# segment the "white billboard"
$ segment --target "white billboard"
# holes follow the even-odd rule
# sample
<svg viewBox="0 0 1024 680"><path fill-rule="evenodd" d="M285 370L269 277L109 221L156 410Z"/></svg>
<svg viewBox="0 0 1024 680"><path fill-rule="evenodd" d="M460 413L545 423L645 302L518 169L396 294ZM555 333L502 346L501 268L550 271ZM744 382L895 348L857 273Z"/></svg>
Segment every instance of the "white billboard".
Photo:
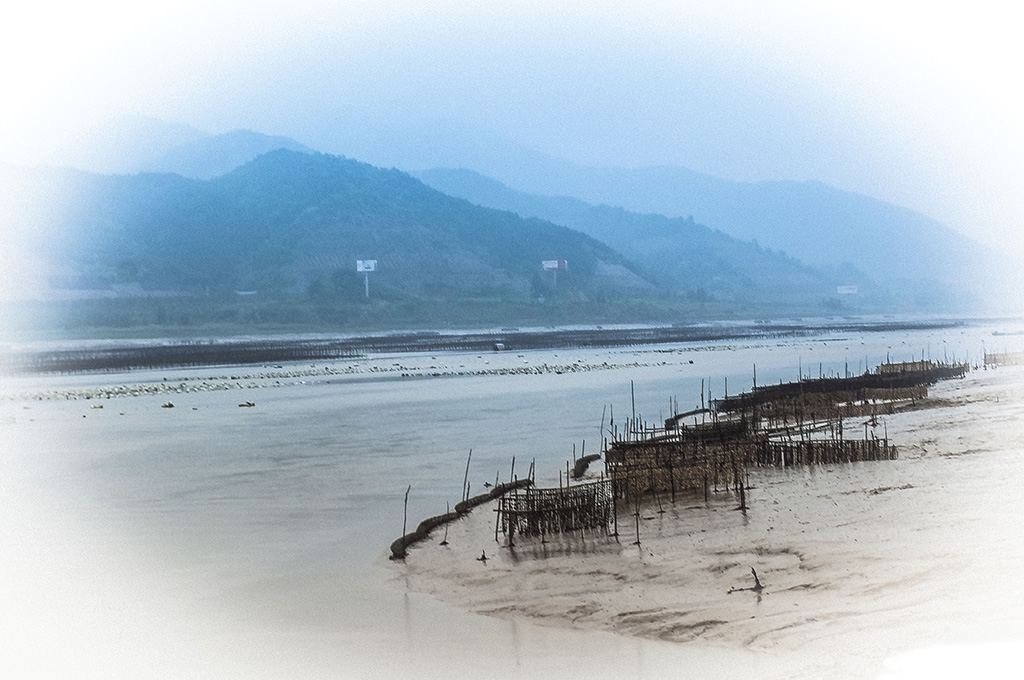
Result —
<svg viewBox="0 0 1024 680"><path fill-rule="evenodd" d="M567 260L546 260L541 262L542 266L544 270L567 271Z"/></svg>
<svg viewBox="0 0 1024 680"><path fill-rule="evenodd" d="M377 267L377 260L357 260L357 272L361 273L366 272L375 272Z"/></svg>
<svg viewBox="0 0 1024 680"><path fill-rule="evenodd" d="M844 295L856 295L858 292L858 287L855 285L841 285L837 287L837 294Z"/></svg>

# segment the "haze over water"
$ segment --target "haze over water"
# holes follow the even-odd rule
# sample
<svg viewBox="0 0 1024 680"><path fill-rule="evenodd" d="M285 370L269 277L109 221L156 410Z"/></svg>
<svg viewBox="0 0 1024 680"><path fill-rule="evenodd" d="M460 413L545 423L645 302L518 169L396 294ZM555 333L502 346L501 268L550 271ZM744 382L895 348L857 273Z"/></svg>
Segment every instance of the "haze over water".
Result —
<svg viewBox="0 0 1024 680"><path fill-rule="evenodd" d="M958 421L939 408L889 431L917 441L899 461L803 474L755 472L750 526L758 527L776 493L784 506L830 518L830 492L852 512L853 534L889 549L905 535L912 560L881 562L854 546L822 569L848 568L854 575L835 588L862 588L844 615L757 634L758 644L677 643L470 613L442 597L421 594L385 554L402 529L402 497L409 485L409 526L458 500L467 452L473 449L472 490L536 463L540 484L555 485L574 444L596 453L604 406L620 422L631 409L631 381L639 415L658 423L675 396L682 410L699 405L702 379L716 396L749 388L755 362L759 383L862 370L885 359L977 357L982 350L1020 350L1020 335L992 339L990 328L632 349L386 356L335 365L360 367L351 375L320 374L306 364L4 379L0 386L0 577L7 599L0 617L0 676L23 678L538 677L655 678L679 676L911 678L1000 674L1021 653L1018 500L1022 411L998 396L1019 396L1012 369L974 375ZM11 9L0 31L6 106L0 115L0 163L76 166L69 148L114 117L156 117L201 135L248 129L292 138L319 151L409 171L445 166L528 174L538 169L668 167L734 181L792 180L805 189L821 182L917 210L1013 259L1024 252L1019 190L1024 174L1018 9L1006 3L627 3L416 3L412 2L305 2L302 10L266 2L36 3ZM31 293L52 264L32 257L39 233L8 212L0 194L0 301ZM576 361L595 370L405 378L402 373L451 373L536 366L574 367ZM167 390L146 396L64 399L99 386L125 384ZM715 522L747 540L723 505L681 513L682 522ZM230 389L172 392L178 381L195 388L205 382ZM889 250L915 254L925 238ZM957 385L944 385L945 397L962 398ZM715 580L716 594L738 583ZM99 172L137 172L110 164Z"/></svg>

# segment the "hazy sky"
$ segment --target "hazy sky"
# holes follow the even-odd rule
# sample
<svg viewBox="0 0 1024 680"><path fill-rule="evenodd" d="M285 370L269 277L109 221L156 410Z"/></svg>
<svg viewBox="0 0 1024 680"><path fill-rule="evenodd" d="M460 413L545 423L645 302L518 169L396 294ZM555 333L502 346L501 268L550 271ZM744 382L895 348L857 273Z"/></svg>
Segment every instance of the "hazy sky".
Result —
<svg viewBox="0 0 1024 680"><path fill-rule="evenodd" d="M39 163L84 128L121 113L146 114L220 133L242 127L293 137L317 149L351 155L345 140L383 134L394 127L486 128L530 148L577 162L604 165L677 164L730 179L814 179L913 207L991 244L1007 241L1024 253L1024 221L1017 207L1024 176L1021 21L1011 3L961 2L600 2L406 2L389 0L286 3L244 2L20 2L0 28L3 100L0 160Z"/></svg>

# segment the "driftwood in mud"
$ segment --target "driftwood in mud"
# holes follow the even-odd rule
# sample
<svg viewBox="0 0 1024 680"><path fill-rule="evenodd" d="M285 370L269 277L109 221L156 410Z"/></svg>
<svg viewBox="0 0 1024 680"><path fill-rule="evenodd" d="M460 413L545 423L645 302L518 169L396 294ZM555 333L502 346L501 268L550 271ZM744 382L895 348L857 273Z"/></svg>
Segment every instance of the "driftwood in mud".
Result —
<svg viewBox="0 0 1024 680"><path fill-rule="evenodd" d="M763 586L760 581L754 568L751 566L751 571L755 581L754 586L743 588L730 588L726 593L730 594L734 592L749 591L759 593L763 590Z"/></svg>

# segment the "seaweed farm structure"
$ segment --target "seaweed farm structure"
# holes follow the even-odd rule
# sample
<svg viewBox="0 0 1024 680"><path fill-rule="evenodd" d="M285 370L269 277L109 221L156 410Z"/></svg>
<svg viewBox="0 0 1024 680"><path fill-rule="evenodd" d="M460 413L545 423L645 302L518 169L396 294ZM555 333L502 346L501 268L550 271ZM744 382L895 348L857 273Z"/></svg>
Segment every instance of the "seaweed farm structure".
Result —
<svg viewBox="0 0 1024 680"><path fill-rule="evenodd" d="M834 402L845 394L865 399L876 399L900 400L899 389L919 390L944 379L964 377L970 368L966 363L936 363L929 360L880 364L875 370L860 375L840 377L824 377L816 379L802 379L795 382L759 386L755 385L751 392L715 400L715 410L719 412L737 412L748 411L756 407L774 403L792 404L794 400L813 394L828 395L825 401Z"/></svg>
<svg viewBox="0 0 1024 680"><path fill-rule="evenodd" d="M1024 364L1024 352L1012 352L990 353L985 352L983 364L987 367L1011 366Z"/></svg>
<svg viewBox="0 0 1024 680"><path fill-rule="evenodd" d="M703 493L706 499L710 489L733 488L740 494L741 507L745 507L746 471L751 467L782 467L896 459L899 452L886 435L876 436L877 416L914 407L927 396L928 386L944 379L963 377L970 366L919 361L881 364L873 371L855 376L829 377L753 387L752 391L712 401L709 407L672 415L660 428L630 418L621 434L616 429L605 448L605 461L615 497L638 507L646 498L675 500L677 493ZM851 432L845 418L867 418Z"/></svg>
<svg viewBox="0 0 1024 680"><path fill-rule="evenodd" d="M564 483L552 489L534 486L534 465L525 480L516 479L513 472L510 483L496 484L490 493L461 501L455 511L423 521L416 531L392 543L393 557L404 558L408 546L427 537L431 530L468 512L472 507L493 499L496 503L495 541L504 533L511 548L517 535L545 539L548 535L613 529L617 536L620 505L636 518L637 544L640 540L640 506L654 501L659 507L683 494L702 494L707 501L711 491L733 491L739 496L739 509L746 510L747 472L752 467L786 467L894 460L899 452L885 432L877 437L878 416L915 408L928 396L928 387L940 380L962 377L970 370L967 364L917 361L881 364L872 371L857 376L829 377L753 387L751 392L716 399L698 409L671 415L663 424L651 425L635 417L629 418L621 430L610 422L610 437L603 440L604 470L599 477L572 484L598 456L581 456L571 476L567 465ZM848 418L866 419L850 428Z"/></svg>
<svg viewBox="0 0 1024 680"><path fill-rule="evenodd" d="M527 486L502 496L498 503L498 524L512 546L515 534L544 537L556 533L569 533L586 529L605 528L611 523L614 509L614 500L611 481L603 477L599 480L555 488L541 488Z"/></svg>

